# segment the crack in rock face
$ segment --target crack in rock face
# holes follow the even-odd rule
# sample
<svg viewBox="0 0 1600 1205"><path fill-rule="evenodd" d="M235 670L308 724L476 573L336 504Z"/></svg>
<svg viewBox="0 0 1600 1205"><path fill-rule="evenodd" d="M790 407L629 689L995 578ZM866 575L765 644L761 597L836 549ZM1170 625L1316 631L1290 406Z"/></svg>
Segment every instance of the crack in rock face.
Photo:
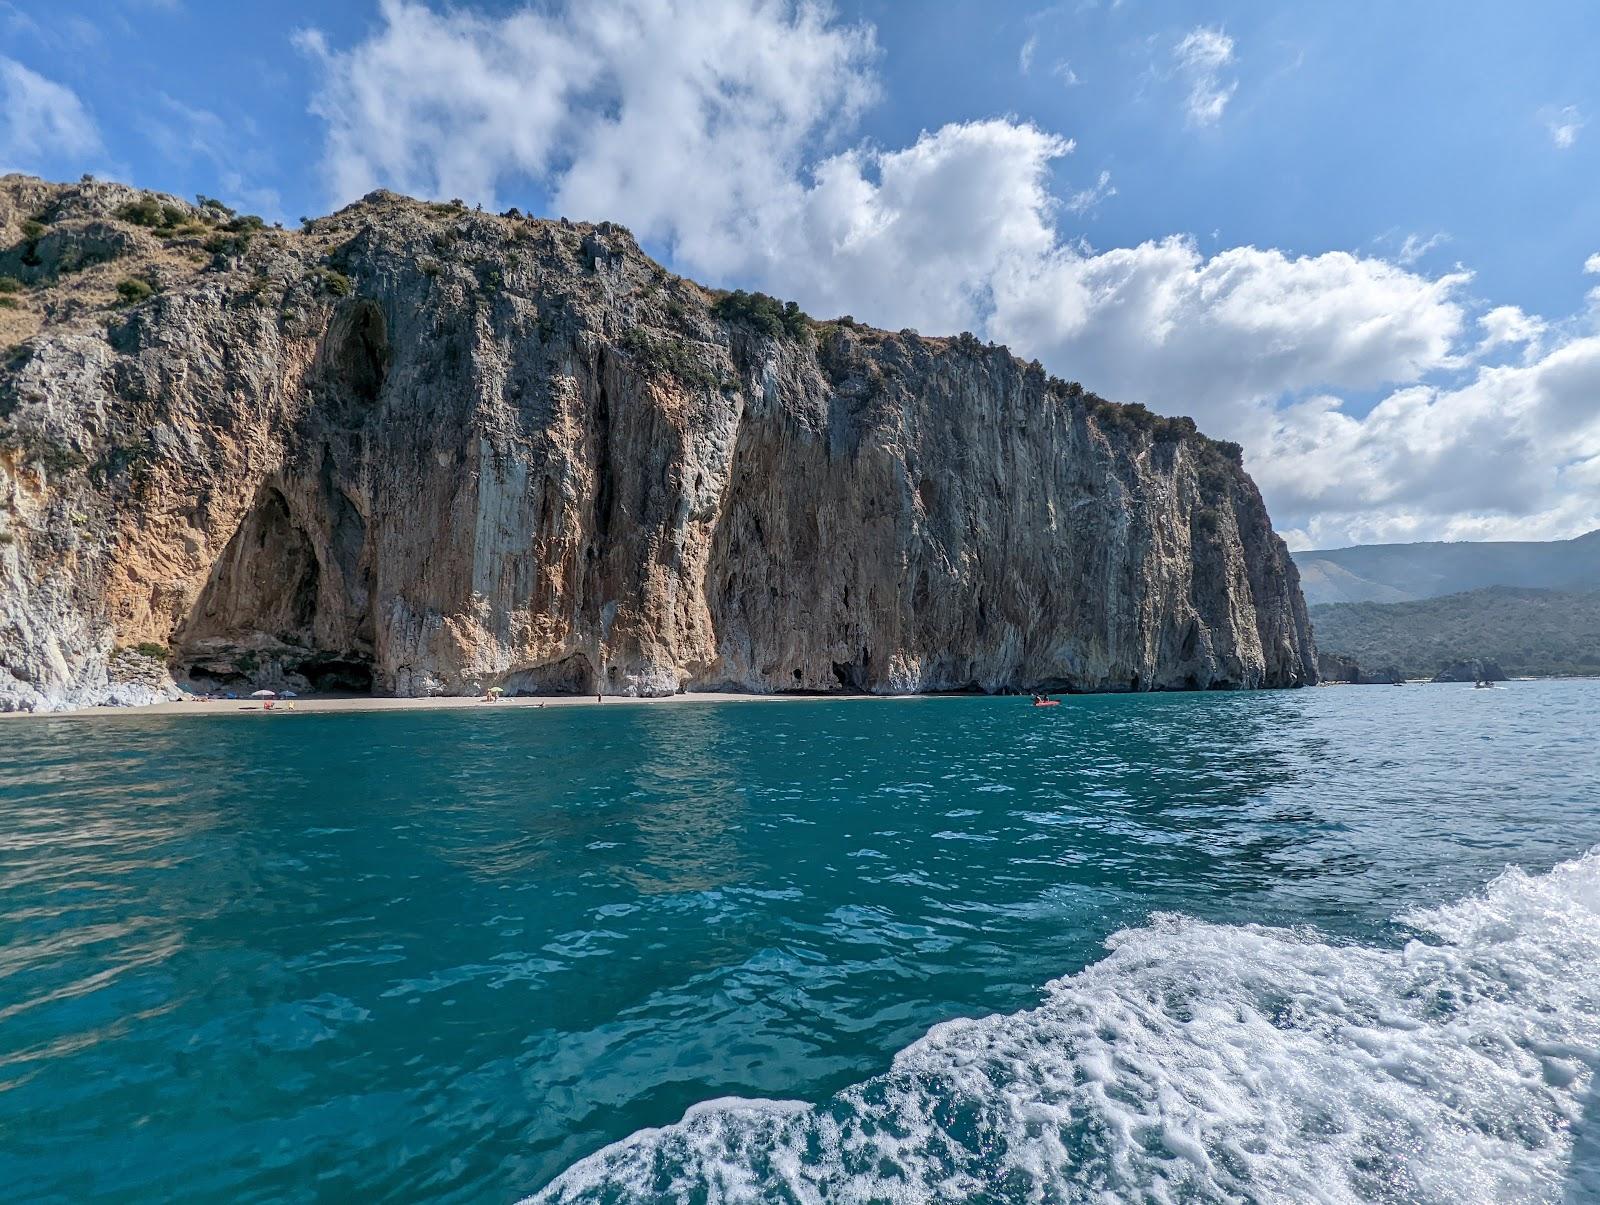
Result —
<svg viewBox="0 0 1600 1205"><path fill-rule="evenodd" d="M658 695L687 690L854 692L1213 689L1291 686L1316 681L1316 657L1295 570L1234 447L1207 440L1188 422L1106 402L992 345L813 320L762 298L712 293L662 270L621 227L500 217L378 193L297 233L269 229L222 236L216 213L101 183L60 186L14 176L0 179L0 257L22 248L27 214L71 215L54 246L95 250L39 271L36 329L0 363L0 707L49 708L173 692L172 677L203 683L428 694L567 692ZM157 648L171 676L133 686L120 680L118 649ZM118 217L142 206L173 221L159 239ZM121 298L114 284L134 274L151 286L148 299Z"/></svg>

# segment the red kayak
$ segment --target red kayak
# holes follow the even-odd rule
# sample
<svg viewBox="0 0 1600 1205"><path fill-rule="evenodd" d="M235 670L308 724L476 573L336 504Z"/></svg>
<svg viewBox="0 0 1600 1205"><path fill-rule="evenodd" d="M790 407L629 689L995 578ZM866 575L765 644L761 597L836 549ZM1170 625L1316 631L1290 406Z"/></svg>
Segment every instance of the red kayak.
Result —
<svg viewBox="0 0 1600 1205"><path fill-rule="evenodd" d="M1040 700L1035 700L1032 705L1035 707L1053 707L1060 706L1060 701L1052 699L1044 699Z"/></svg>

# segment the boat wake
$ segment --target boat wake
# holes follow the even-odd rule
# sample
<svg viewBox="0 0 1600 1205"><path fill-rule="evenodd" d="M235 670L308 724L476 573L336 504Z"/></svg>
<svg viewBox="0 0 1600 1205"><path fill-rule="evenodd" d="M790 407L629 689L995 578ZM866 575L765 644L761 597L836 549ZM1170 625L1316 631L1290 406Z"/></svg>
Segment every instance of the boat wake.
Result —
<svg viewBox="0 0 1600 1205"><path fill-rule="evenodd" d="M819 1104L723 1099L698 1105L673 1126L639 1132L573 1165L533 1202L742 1201L852 1202L1153 1200L1378 1201L1600 1201L1600 1083L1600 849L1538 876L1510 869L1474 898L1398 918L1419 935L1399 948L1330 944L1311 931L1209 924L1170 914L1113 936L1103 961L1048 985L1043 1005L1017 1014L943 1023L897 1055L888 1071Z"/></svg>

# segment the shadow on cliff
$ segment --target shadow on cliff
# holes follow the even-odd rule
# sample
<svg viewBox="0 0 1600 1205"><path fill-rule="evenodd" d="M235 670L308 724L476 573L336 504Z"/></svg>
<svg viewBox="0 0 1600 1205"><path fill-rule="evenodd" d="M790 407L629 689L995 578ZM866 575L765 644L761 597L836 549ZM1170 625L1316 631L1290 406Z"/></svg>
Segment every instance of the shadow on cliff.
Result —
<svg viewBox="0 0 1600 1205"><path fill-rule="evenodd" d="M310 399L292 439L286 465L263 480L245 516L214 565L194 607L173 638L176 665L184 672L229 684L285 681L295 674L314 689L368 691L374 686L374 552L368 537L370 504L361 492L362 429L381 404L390 357L385 315L374 301L354 299L335 310L310 378Z"/></svg>

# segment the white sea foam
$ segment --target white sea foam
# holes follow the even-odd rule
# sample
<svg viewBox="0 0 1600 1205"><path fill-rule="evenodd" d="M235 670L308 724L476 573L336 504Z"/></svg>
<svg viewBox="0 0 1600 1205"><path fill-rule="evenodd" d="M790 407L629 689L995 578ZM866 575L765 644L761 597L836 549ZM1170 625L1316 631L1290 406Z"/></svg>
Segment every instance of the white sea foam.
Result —
<svg viewBox="0 0 1600 1205"><path fill-rule="evenodd" d="M1600 849L1538 876L1510 869L1474 898L1400 918L1425 937L1389 948L1330 944L1312 932L1207 924L1168 914L1112 937L1105 960L1049 986L1042 1006L1019 1014L941 1024L896 1057L889 1071L817 1105L724 1099L696 1106L676 1125L637 1133L572 1166L534 1201L834 1202L1192 1200L1466 1202L1600 1200L1600 1082Z"/></svg>

